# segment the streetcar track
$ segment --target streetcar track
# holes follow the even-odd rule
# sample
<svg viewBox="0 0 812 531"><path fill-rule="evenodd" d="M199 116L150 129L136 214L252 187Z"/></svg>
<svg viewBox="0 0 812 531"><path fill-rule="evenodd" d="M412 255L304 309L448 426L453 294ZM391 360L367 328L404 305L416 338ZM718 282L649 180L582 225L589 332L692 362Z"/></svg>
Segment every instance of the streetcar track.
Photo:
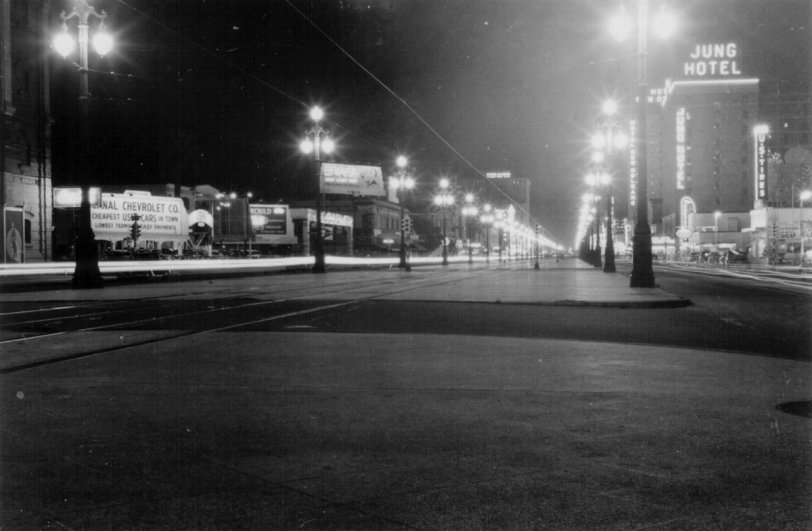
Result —
<svg viewBox="0 0 812 531"><path fill-rule="evenodd" d="M109 316L130 311L132 308L114 309L80 314L57 316L41 319L22 321L11 321L0 324L0 328L7 326L21 326L54 322L60 322L79 319L88 319L98 316ZM255 295L258 288L232 288L214 291L202 291L191 293L176 294L165 296L147 297L138 300L143 301L151 301L163 299L176 299L179 304L188 304L189 298L201 295L211 295L218 298L228 294L248 294ZM314 287L310 284L303 283L299 285L270 290L275 294L304 289L318 289L323 290L325 286ZM349 285L358 285L358 280L333 283L326 288L339 288ZM100 306L105 304L109 305L111 301L104 302L94 301L90 306ZM36 311L43 311L54 310L52 307L40 310L28 310L18 313L28 313ZM60 307L59 310L68 309L74 309L81 306L74 306L70 307ZM0 318L9 315L13 315L17 312L0 314ZM114 301L114 302L128 305L131 301ZM175 317L195 314L196 312L188 314L174 314ZM224 309L238 309L240 305L235 305ZM278 302L290 299L276 299L272 301L263 302ZM174 316L170 315L160 318L170 318ZM303 296L289 298L294 299L310 295ZM0 341L1 345L6 341ZM336 292L325 292L331 294ZM83 331L88 329L79 329Z"/></svg>
<svg viewBox="0 0 812 531"><path fill-rule="evenodd" d="M784 287L804 291L808 291L812 292L812 285L804 278L791 273L787 273L779 271L751 270L743 270L724 268L702 268L694 266L677 264L665 264L660 266L671 271L691 274L695 274L718 278L724 278L743 279L759 283L764 286L775 287Z"/></svg>
<svg viewBox="0 0 812 531"><path fill-rule="evenodd" d="M99 349L62 355L33 361L0 369L0 375L7 374L46 365L98 356L104 354L118 352L132 348L174 340L179 338L233 330L262 323L296 317L351 305L417 289L451 283L489 273L488 269L449 278L444 275L440 281L421 282L405 287L400 286L396 289L305 309L257 319L253 319L232 324L199 330L186 330L170 335L114 346L106 346ZM19 342L107 329L119 328L130 325L156 321L161 319L183 317L188 315L177 315L151 318L120 323L110 324L76 330L59 332L52 334L2 341L0 345L15 342ZM201 310L191 314L201 314L238 309L250 306L276 304L287 301L313 297L312 292L307 294L285 299L276 299L269 301L259 301L247 304ZM331 294L353 291L344 289L331 292ZM358 286L356 282L346 283ZM325 286L316 286L318 290Z"/></svg>
<svg viewBox="0 0 812 531"><path fill-rule="evenodd" d="M166 299L178 299L182 301L187 298L203 295L219 296L231 293L242 293L255 291L259 288L226 288L214 290L204 290L193 292L185 292L180 294L160 295L149 297L143 297L138 300L142 301L156 301ZM78 303L68 306L62 306L32 309L9 312L0 312L0 318L22 314L34 313L52 311L61 311L95 307L109 305L112 303L125 303L130 302L125 300L109 301L104 301L95 300L82 303ZM275 291L285 292L303 288L309 283L304 282L290 287L282 287ZM357 281L333 283L329 287L356 284ZM14 324L29 323L26 321L22 321ZM55 317L51 320L57 320L61 317ZM93 313L82 315L95 315Z"/></svg>

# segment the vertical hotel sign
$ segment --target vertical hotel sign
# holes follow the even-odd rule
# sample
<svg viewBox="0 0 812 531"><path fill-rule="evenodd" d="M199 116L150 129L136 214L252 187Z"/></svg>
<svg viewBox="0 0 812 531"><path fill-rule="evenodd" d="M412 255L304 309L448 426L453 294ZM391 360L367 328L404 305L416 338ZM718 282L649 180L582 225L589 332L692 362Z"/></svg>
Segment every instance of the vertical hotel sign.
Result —
<svg viewBox="0 0 812 531"><path fill-rule="evenodd" d="M630 120L629 127L630 137L632 140L629 144L629 205L633 207L637 205L637 181L638 177L637 164L637 142L636 121Z"/></svg>
<svg viewBox="0 0 812 531"><path fill-rule="evenodd" d="M685 190L686 172L686 110L683 106L676 110L676 188L679 190Z"/></svg>
<svg viewBox="0 0 812 531"><path fill-rule="evenodd" d="M767 160L766 139L768 132L766 127L758 127L754 130L755 140L755 178L757 205L767 199Z"/></svg>

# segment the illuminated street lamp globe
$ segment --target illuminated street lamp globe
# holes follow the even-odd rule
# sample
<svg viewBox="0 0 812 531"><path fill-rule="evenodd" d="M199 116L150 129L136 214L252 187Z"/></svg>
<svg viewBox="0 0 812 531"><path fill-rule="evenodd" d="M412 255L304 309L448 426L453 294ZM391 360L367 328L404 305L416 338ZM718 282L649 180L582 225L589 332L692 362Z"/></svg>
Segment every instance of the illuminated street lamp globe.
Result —
<svg viewBox="0 0 812 531"><path fill-rule="evenodd" d="M92 40L93 48L102 58L112 51L114 44L113 38L106 30L102 22Z"/></svg>
<svg viewBox="0 0 812 531"><path fill-rule="evenodd" d="M319 106L315 106L311 108L309 114L310 118L315 122L321 121L324 116L324 111Z"/></svg>
<svg viewBox="0 0 812 531"><path fill-rule="evenodd" d="M66 57L72 53L76 46L75 40L68 31L66 25L63 25L62 31L53 38L53 46L57 53L63 57Z"/></svg>
<svg viewBox="0 0 812 531"><path fill-rule="evenodd" d="M617 102L613 99L608 99L603 102L602 107L602 111L604 115L611 116L616 114L618 110L618 106Z"/></svg>

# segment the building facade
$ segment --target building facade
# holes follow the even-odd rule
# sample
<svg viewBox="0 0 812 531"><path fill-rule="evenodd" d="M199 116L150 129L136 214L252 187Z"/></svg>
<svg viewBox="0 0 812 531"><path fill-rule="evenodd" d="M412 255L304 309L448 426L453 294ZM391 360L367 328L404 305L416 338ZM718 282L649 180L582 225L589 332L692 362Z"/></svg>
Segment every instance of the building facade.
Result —
<svg viewBox="0 0 812 531"><path fill-rule="evenodd" d="M753 206L758 190L755 153L757 139L752 132L758 121L758 80L753 78L711 80L691 80L672 82L667 88L668 96L662 107L658 143L654 188L652 197L653 223L657 224L657 234L673 237L679 227L687 225L689 212L748 212Z"/></svg>
<svg viewBox="0 0 812 531"><path fill-rule="evenodd" d="M1 240L4 251L2 263L34 262L52 259L52 189L50 155L50 110L48 92L49 81L47 69L44 64L46 56L40 29L45 26L46 12L42 2L26 0L0 0L0 204L3 210Z"/></svg>

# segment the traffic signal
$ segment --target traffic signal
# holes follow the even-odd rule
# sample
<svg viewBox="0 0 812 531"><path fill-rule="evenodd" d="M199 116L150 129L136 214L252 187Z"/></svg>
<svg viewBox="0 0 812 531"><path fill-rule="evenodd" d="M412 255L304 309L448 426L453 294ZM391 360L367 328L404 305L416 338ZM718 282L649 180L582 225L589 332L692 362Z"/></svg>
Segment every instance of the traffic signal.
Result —
<svg viewBox="0 0 812 531"><path fill-rule="evenodd" d="M130 232L130 236L135 244L136 241L137 242L140 237L141 233L141 228L137 221L134 221L131 227Z"/></svg>
<svg viewBox="0 0 812 531"><path fill-rule="evenodd" d="M409 234L412 230L412 222L411 218L408 217L404 217L401 221L401 229L405 232L409 232Z"/></svg>

